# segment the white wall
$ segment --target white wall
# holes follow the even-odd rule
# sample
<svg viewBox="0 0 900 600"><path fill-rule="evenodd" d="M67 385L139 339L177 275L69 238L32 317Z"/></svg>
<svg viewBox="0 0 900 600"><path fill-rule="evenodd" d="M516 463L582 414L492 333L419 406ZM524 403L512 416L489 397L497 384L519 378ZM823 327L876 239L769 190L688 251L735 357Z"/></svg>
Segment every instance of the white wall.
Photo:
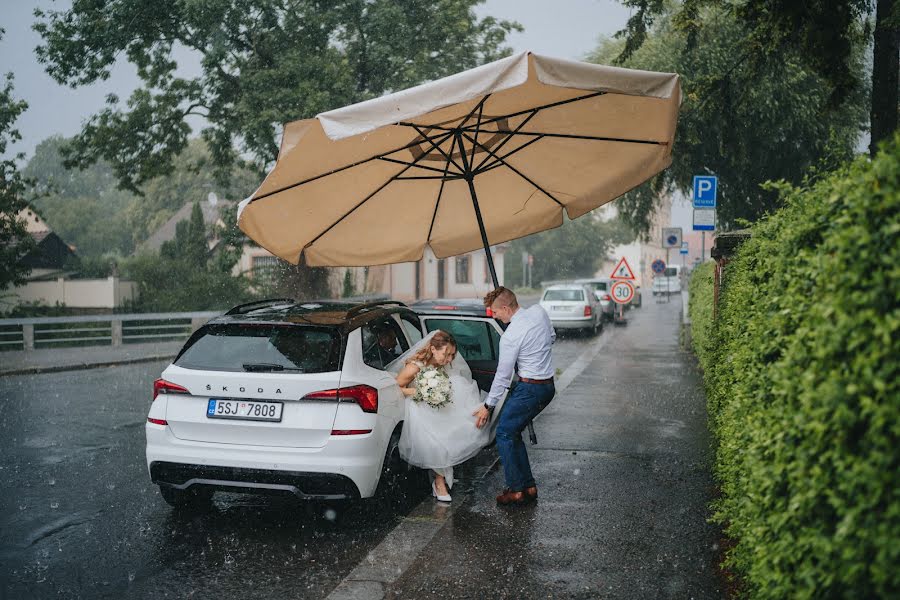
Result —
<svg viewBox="0 0 900 600"><path fill-rule="evenodd" d="M66 280L61 278L51 281L33 281L12 290L19 303L39 302L52 306L58 303L73 308L115 308L123 305L126 300L137 300L138 290L136 282L118 280L117 276L104 279Z"/></svg>

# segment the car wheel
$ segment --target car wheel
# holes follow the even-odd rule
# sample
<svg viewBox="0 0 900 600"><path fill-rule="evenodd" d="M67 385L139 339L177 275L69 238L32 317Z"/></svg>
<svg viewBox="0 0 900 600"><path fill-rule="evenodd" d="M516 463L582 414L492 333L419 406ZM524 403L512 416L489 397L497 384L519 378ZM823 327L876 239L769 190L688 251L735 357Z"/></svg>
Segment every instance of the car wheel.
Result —
<svg viewBox="0 0 900 600"><path fill-rule="evenodd" d="M400 457L399 448L400 433L398 430L392 437L388 445L380 478L373 498L376 504L387 507L393 507L401 504L409 490L407 489L410 479L410 466Z"/></svg>
<svg viewBox="0 0 900 600"><path fill-rule="evenodd" d="M165 502L175 508L204 508L210 506L214 491L211 489L203 487L195 488L189 488L186 490L182 490L167 486L159 485L160 493Z"/></svg>

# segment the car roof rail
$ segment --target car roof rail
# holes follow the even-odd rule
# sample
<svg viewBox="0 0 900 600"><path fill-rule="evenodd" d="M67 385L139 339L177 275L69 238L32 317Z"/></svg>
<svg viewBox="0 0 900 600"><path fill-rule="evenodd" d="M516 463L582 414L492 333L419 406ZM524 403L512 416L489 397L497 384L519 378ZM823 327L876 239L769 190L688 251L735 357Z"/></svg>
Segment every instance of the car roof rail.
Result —
<svg viewBox="0 0 900 600"><path fill-rule="evenodd" d="M296 300L292 298L270 298L272 299L267 299L241 304L232 308L224 314L227 315L243 314L248 312L253 309L262 308L286 302L296 303Z"/></svg>
<svg viewBox="0 0 900 600"><path fill-rule="evenodd" d="M358 315L361 312L373 308L381 307L387 305L396 305L402 307L408 307L404 302L393 300L387 300L385 301L377 301L364 303L353 307L347 311L347 318L351 318Z"/></svg>

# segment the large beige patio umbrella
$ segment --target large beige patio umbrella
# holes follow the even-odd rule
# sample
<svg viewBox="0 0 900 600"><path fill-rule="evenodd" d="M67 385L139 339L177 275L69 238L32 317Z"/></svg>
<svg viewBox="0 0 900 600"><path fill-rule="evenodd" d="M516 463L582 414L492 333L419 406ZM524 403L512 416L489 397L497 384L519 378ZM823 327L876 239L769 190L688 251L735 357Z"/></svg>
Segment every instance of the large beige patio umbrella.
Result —
<svg viewBox="0 0 900 600"><path fill-rule="evenodd" d="M497 281L489 246L562 225L564 211L574 219L616 198L669 166L680 100L679 75L616 68L522 53L439 80L285 125L278 161L256 192L240 204L239 227L261 246L292 264L304 259L312 266L365 266L420 260L427 245L439 259L484 247L495 286Z"/></svg>

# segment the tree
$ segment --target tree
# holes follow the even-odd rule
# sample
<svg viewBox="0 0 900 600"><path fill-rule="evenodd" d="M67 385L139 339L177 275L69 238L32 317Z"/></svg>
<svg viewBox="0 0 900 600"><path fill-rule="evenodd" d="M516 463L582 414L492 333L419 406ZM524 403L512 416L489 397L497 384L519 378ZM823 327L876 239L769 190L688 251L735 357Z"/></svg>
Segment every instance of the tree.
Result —
<svg viewBox="0 0 900 600"><path fill-rule="evenodd" d="M240 199L246 197L258 183L258 175L245 167L232 169L229 185L217 185L210 166L210 154L203 139L192 139L177 159L175 169L170 175L157 177L142 185L143 197L117 188L117 180L110 165L102 160L83 169L65 167L61 149L70 141L60 136L53 136L44 140L36 147L34 155L23 170L23 174L34 182L35 206L48 223L66 242L75 245L81 257L99 257L103 255L127 256L142 242L161 226L187 202L206 202L211 191L223 199Z"/></svg>
<svg viewBox="0 0 900 600"><path fill-rule="evenodd" d="M614 245L633 240L633 232L619 220L603 221L593 214L589 214L574 220L565 222L561 227L531 235L511 242L505 264L505 278L511 285L522 281L521 261L517 260L523 251L534 255L534 265L532 271L532 277L534 282L592 276Z"/></svg>
<svg viewBox="0 0 900 600"><path fill-rule="evenodd" d="M703 11L704 7L720 7L746 29L741 50L732 57L733 64L747 63L752 68L767 68L788 50L831 85L831 106L843 104L863 87L863 70L858 60L856 48L867 42L869 25L862 26L874 13L875 21L871 83L872 94L870 106L871 135L870 154L874 157L879 143L890 138L898 126L898 73L900 66L900 4L895 0L845 0L802 2L791 0L748 0L736 3L725 3L715 0L686 0L675 10L674 23L687 37L687 51L695 51L699 48L695 43L701 30L715 23L720 11ZM667 13L671 5L663 0L620 0L634 10L625 30L617 34L627 40L619 59L625 61L642 46L655 20ZM719 77L726 80L730 73L723 71Z"/></svg>
<svg viewBox="0 0 900 600"><path fill-rule="evenodd" d="M765 181L781 179L798 185L812 168L827 170L851 157L866 121L864 88L853 89L838 106L833 104L834 86L808 66L804 57L791 47L774 48L766 61L759 64L739 60L751 31L727 10L703 9L697 17L705 26L695 31L679 25L680 13L658 17L637 48L629 49L629 41L604 41L590 59L607 64L624 55L626 67L681 73L684 100L682 104L671 167L616 203L622 217L637 230L646 234L660 197L677 189L689 194L694 174L718 174L719 178L718 216L720 225L727 228L742 219L753 220L780 205L777 192L760 187ZM858 46L853 63L862 69L863 56Z"/></svg>
<svg viewBox="0 0 900 600"><path fill-rule="evenodd" d="M198 115L208 122L201 135L210 146L213 165L223 174L244 155L249 155L260 169L273 162L278 152L277 131L283 123L449 74L506 55L505 36L519 25L489 17L478 20L472 8L482 0L411 0L406 2L353 0L224 0L220 2L181 2L149 3L142 0L126 0L110 3L76 0L69 10L36 10L35 30L44 38L36 54L56 82L76 88L105 78L121 55L135 66L144 86L132 94L123 110L116 96L109 97L107 107L88 121L66 150L67 165L83 167L104 159L110 163L122 188L138 191L140 184L173 171L175 158L186 148L191 130L186 119ZM173 50L180 45L201 55L202 73L193 79L179 76Z"/></svg>
<svg viewBox="0 0 900 600"><path fill-rule="evenodd" d="M16 157L0 161L0 290L23 283L30 270L19 262L34 246L33 240L27 231L25 224L19 217L19 213L28 206L25 196L28 183L17 169L17 162L23 158L20 153ZM28 104L13 97L13 79L11 74L7 74L4 85L0 92L0 156L4 155L9 143L19 140L21 136L15 126L15 122L21 113L26 110ZM5 31L0 27L0 39Z"/></svg>

